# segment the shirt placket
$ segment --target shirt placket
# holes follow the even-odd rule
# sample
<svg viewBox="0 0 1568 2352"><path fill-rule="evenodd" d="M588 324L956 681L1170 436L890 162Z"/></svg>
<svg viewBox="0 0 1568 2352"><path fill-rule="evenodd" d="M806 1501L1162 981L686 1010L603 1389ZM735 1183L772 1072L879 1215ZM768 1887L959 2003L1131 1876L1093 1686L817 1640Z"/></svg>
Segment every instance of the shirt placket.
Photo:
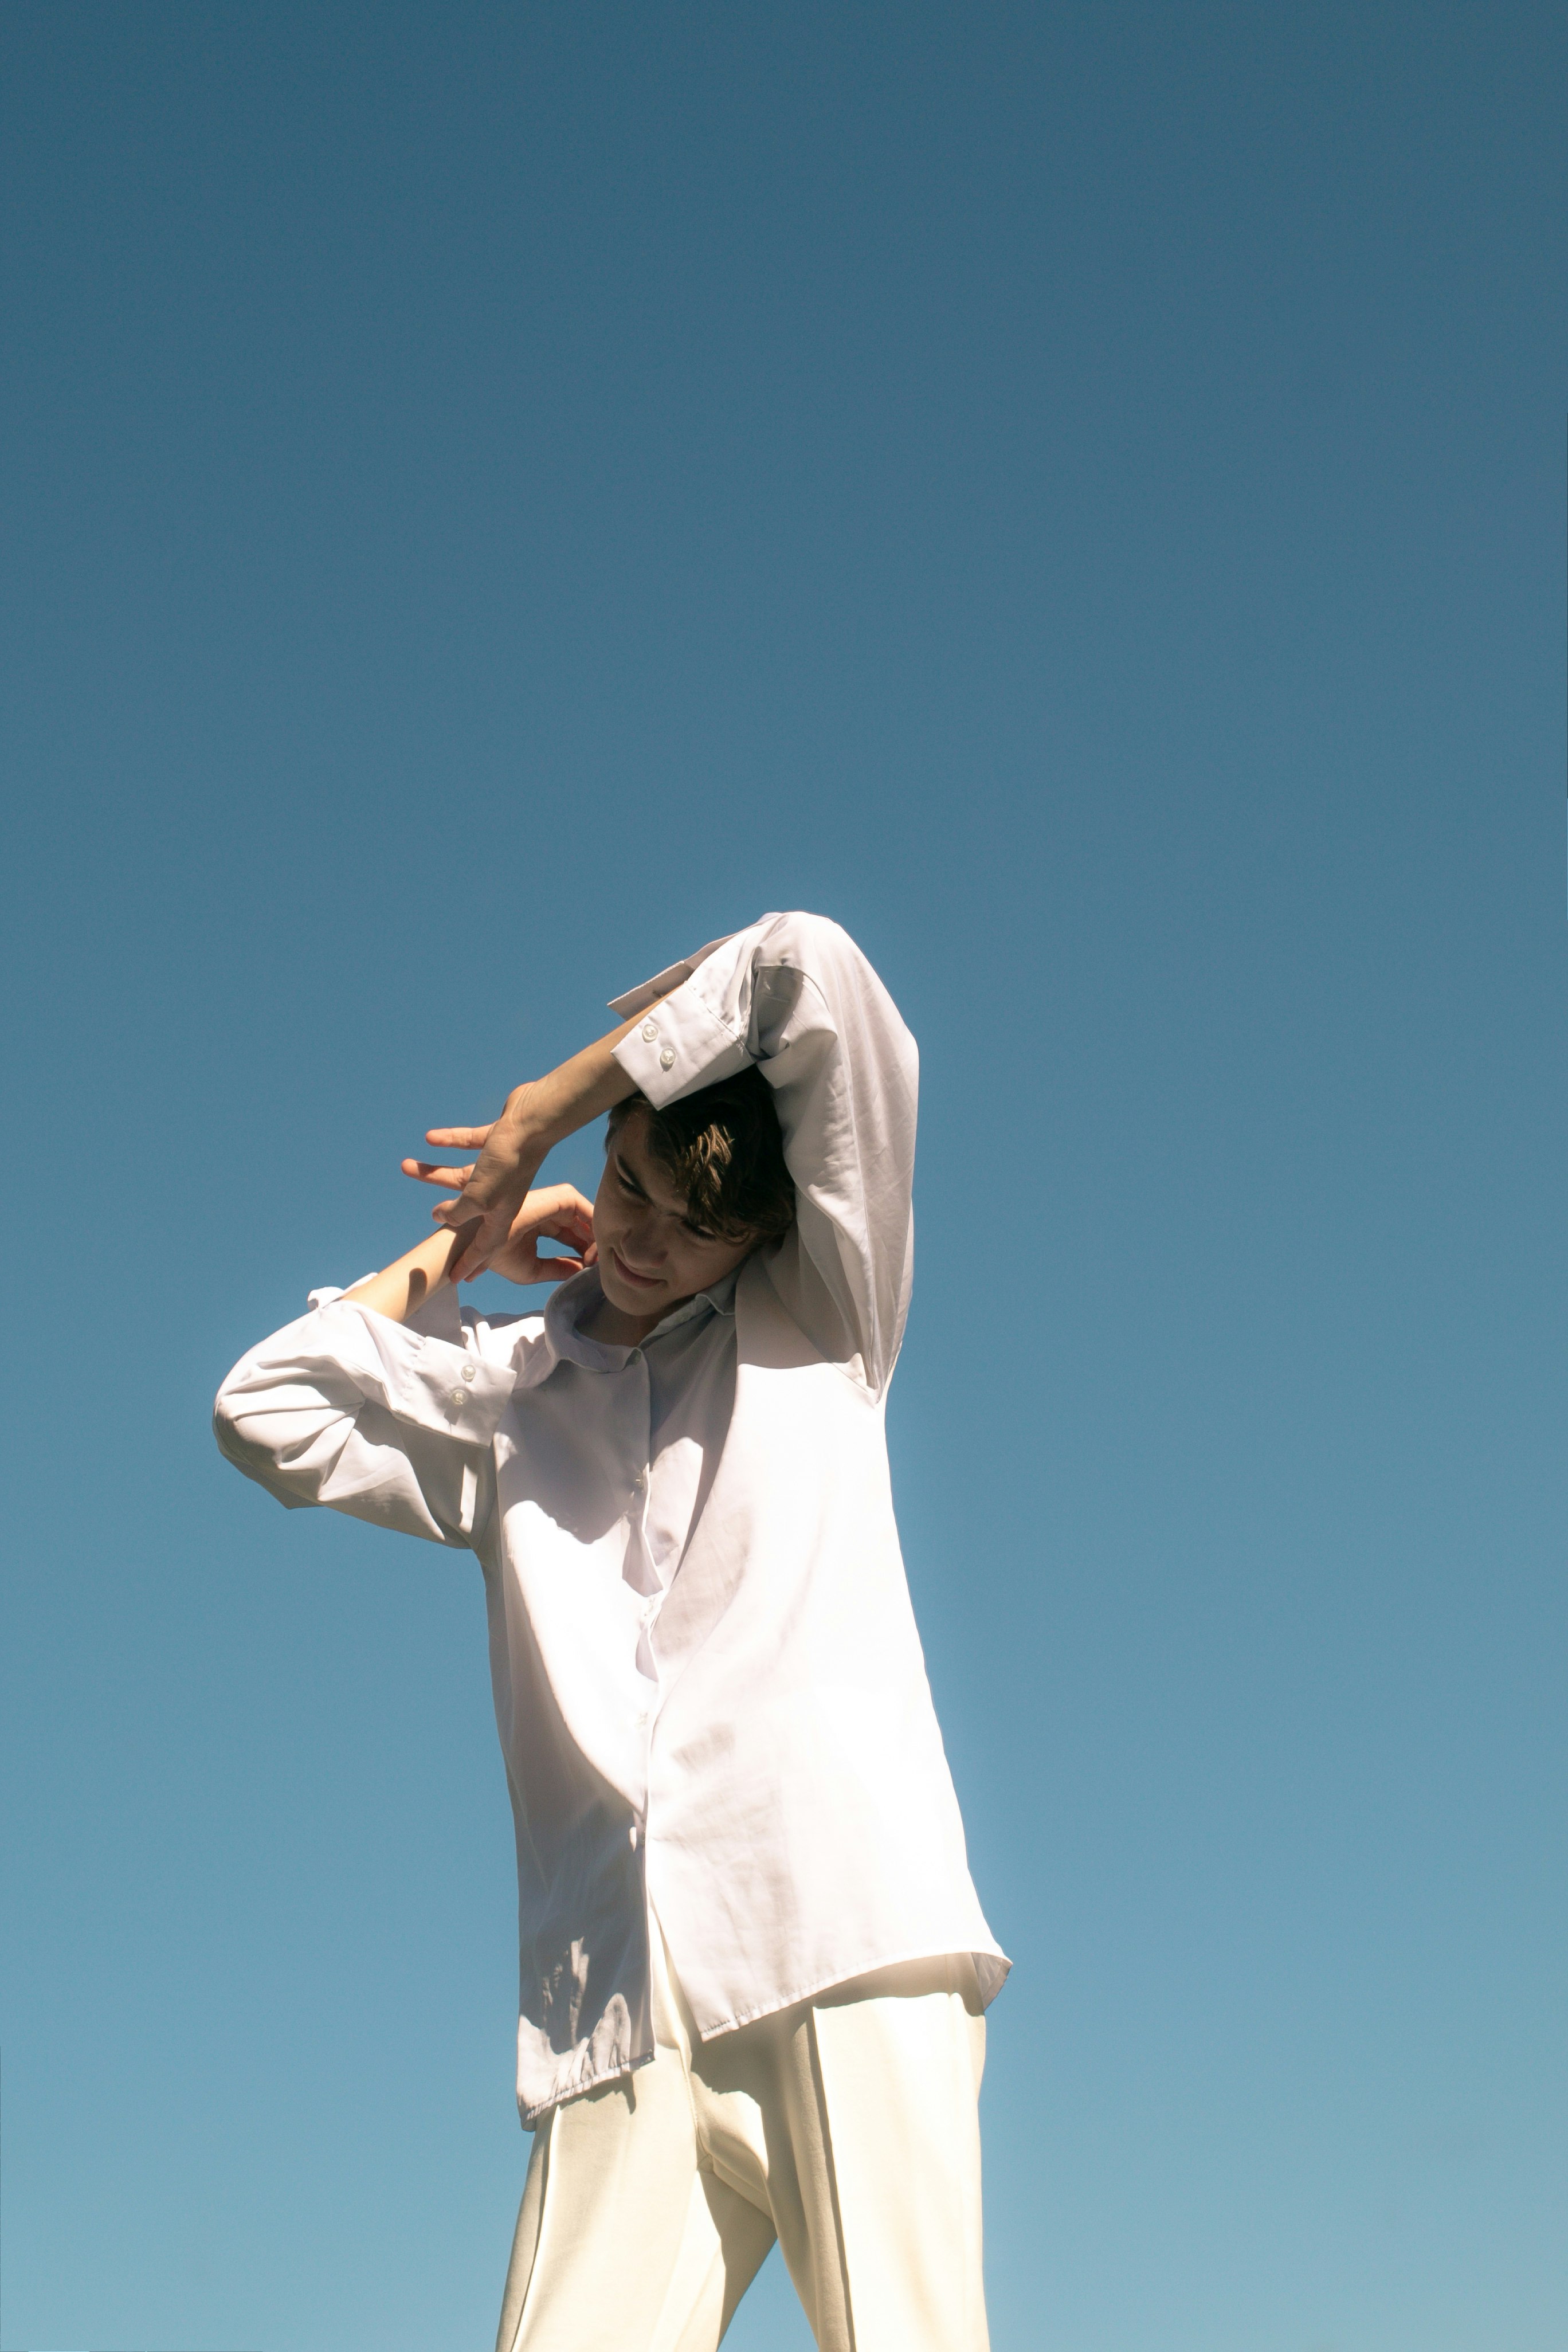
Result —
<svg viewBox="0 0 1568 2352"><path fill-rule="evenodd" d="M658 1666L652 1652L651 1633L664 1594L649 1543L648 1517L650 1495L653 1395L650 1372L644 1350L635 1349L630 1359L641 1383L640 1441L642 1464L633 1475L628 1510L630 1540L635 1557L626 1563L635 1572L626 1579L639 1597L635 1664L643 1683L634 1711L634 1727L647 1740L658 1703Z"/></svg>
<svg viewBox="0 0 1568 2352"><path fill-rule="evenodd" d="M638 1636L636 1657L637 1671L651 1687L645 1698L641 1720L648 1721L657 1692L658 1666L652 1652L652 1632L663 1598L663 1588L650 1547L648 1523L651 1466L645 1466L633 1483L633 1537L637 1546L642 1576L636 1587L639 1593Z"/></svg>

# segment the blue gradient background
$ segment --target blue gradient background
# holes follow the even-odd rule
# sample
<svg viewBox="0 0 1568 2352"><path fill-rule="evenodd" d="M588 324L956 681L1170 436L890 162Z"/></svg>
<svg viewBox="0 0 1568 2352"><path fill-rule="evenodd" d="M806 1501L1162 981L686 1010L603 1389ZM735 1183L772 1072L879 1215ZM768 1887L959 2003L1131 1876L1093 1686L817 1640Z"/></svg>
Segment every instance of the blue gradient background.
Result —
<svg viewBox="0 0 1568 2352"><path fill-rule="evenodd" d="M206 1432L211 1391L244 1345L415 1238L426 1210L395 1171L428 1121L473 1118L604 1024L606 996L767 907L831 912L865 944L923 1046L920 1282L890 1425L910 1575L984 1902L1018 1965L994 2016L986 2105L990 2296L999 2352L1549 2352L1564 2333L1561 1483L1553 1476L1561 1093L1565 20L1547 6L349 5L14 5L3 60L5 973L11 1237L5 1379L5 2345L487 2352L527 2148L511 2111L511 1853L471 1563L272 1504L222 1465ZM805 2332L775 2258L732 2331L741 2352L799 2352ZM587 1185L591 1136L559 1157Z"/></svg>

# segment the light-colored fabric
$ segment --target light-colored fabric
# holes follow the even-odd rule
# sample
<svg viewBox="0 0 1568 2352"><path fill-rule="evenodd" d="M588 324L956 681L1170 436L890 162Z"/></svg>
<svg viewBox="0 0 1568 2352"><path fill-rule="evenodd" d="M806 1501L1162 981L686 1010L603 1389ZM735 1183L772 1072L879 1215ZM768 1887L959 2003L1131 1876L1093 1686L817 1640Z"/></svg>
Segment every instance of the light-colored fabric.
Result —
<svg viewBox="0 0 1568 2352"><path fill-rule="evenodd" d="M596 1276L561 1286L543 1315L487 1319L444 1293L403 1327L331 1293L238 1364L220 1390L215 1423L228 1458L290 1506L320 1503L478 1554L486 1574L494 1700L516 1816L521 1937L519 2100L526 2121L651 2056L647 1906L658 1908L700 2033L710 2037L892 1962L968 1952L988 1999L1007 1968L977 1904L907 1589L891 1505L883 1414L909 1298L916 1053L894 1005L851 940L819 917L771 916L691 960L687 975L616 1049L632 1077L659 1104L754 1062L773 1087L800 1210L795 1231L745 1261L729 1298L712 1293L637 1349L608 1349L580 1331Z"/></svg>
<svg viewBox="0 0 1568 2352"><path fill-rule="evenodd" d="M498 2330L497 2352L712 2352L775 2237L822 2352L986 2352L977 2111L986 2031L968 1960L929 1962L879 1977L855 1997L791 2008L703 2044L655 1928L653 2012L658 2052L651 2065L555 2110L535 2136Z"/></svg>

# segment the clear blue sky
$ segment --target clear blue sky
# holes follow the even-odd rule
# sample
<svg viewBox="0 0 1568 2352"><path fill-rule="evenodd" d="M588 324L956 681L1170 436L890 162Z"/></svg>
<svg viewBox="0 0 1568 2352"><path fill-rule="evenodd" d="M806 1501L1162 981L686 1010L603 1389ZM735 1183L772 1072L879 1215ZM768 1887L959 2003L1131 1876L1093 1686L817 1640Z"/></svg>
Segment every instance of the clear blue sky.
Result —
<svg viewBox="0 0 1568 2352"><path fill-rule="evenodd" d="M1017 1967L994 2018L986 2104L990 2290L996 2352L1554 2352L1564 2334L1559 1347L1563 730L1566 24L1547 5L466 5L12 4L4 22L4 941L10 1177L4 1702L5 2346L488 2352L526 2148L510 2105L514 1961L510 1843L471 1562L267 1501L218 1460L209 1398L241 1348L416 1237L426 1209L395 1171L429 1121L473 1118L600 1027L610 993L763 909L802 904L845 922L887 979L923 1047L919 1279L890 1425L909 1568L984 1900ZM796 2352L806 2339L775 2259L731 2336L741 2352Z"/></svg>

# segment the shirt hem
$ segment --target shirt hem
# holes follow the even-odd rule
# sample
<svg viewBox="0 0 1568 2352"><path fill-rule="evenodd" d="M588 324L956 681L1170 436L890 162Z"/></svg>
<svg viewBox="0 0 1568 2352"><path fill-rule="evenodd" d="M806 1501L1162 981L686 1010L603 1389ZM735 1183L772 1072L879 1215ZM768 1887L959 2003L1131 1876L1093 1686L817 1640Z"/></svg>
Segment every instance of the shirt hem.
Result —
<svg viewBox="0 0 1568 2352"><path fill-rule="evenodd" d="M936 1944L903 1948L846 1971L836 1971L783 1997L711 2022L697 2020L700 2038L705 2041L733 2032L760 2019L811 2000L818 1995L859 1978L913 1962L961 1958L991 1961L1000 1971L992 1992L983 1998L987 2008L999 1991L1013 1966L1011 1959L994 1944Z"/></svg>
<svg viewBox="0 0 1568 2352"><path fill-rule="evenodd" d="M651 2050L572 2084L542 2102L530 2105L519 2100L519 2112L524 2128L532 2130L544 2116L559 2106L652 2063L657 2053Z"/></svg>

